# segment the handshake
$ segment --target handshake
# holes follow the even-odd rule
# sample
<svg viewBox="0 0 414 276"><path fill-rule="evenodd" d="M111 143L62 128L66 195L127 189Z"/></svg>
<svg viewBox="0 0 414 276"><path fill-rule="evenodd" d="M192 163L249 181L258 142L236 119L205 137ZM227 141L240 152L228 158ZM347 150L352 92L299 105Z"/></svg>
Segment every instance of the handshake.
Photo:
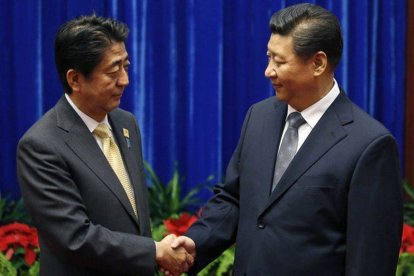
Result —
<svg viewBox="0 0 414 276"><path fill-rule="evenodd" d="M178 237L171 233L159 242L156 242L156 261L160 269L165 275L169 275L176 276L188 271L191 266L193 265L196 254L196 250L194 241L186 236L182 236Z"/></svg>

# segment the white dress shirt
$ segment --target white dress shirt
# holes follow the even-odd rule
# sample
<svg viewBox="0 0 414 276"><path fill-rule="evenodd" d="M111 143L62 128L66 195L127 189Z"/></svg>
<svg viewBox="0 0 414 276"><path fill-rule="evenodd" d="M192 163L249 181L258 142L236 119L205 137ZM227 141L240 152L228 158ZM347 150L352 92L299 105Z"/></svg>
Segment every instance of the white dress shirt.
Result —
<svg viewBox="0 0 414 276"><path fill-rule="evenodd" d="M100 123L104 123L108 125L112 133L112 129L109 123L107 114L105 117L101 122L98 122L94 119L87 115L78 108L73 102L67 93L65 93L65 96L70 105L80 117L85 124L93 135L101 150L103 150L102 142L101 138L94 134L92 133L95 129Z"/></svg>

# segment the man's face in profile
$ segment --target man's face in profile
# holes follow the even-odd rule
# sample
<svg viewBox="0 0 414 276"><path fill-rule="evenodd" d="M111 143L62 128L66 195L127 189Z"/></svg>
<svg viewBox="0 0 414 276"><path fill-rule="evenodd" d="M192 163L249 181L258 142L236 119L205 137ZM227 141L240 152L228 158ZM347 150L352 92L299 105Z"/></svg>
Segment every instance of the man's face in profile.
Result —
<svg viewBox="0 0 414 276"><path fill-rule="evenodd" d="M88 78L86 78L80 73L79 88L79 108L84 112L93 118L99 118L103 117L108 113L119 106L121 98L125 88L129 84L128 73L128 68L130 64L128 54L123 43L113 43L104 52L102 60L94 69Z"/></svg>
<svg viewBox="0 0 414 276"><path fill-rule="evenodd" d="M305 60L294 53L293 46L293 39L291 35L284 36L277 34L272 34L269 40L267 52L268 60L268 65L265 71L265 76L269 78L276 93L277 98L293 106L302 106L301 102L306 101L307 95L315 87L313 59Z"/></svg>

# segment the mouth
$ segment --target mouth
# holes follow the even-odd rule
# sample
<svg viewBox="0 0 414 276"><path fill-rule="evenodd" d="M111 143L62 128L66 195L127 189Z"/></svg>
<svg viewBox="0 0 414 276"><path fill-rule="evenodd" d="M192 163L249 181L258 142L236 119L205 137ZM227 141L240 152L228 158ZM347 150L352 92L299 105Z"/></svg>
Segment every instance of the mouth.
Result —
<svg viewBox="0 0 414 276"><path fill-rule="evenodd" d="M276 90L281 88L282 86L283 88L283 85L274 83L272 83L273 88Z"/></svg>

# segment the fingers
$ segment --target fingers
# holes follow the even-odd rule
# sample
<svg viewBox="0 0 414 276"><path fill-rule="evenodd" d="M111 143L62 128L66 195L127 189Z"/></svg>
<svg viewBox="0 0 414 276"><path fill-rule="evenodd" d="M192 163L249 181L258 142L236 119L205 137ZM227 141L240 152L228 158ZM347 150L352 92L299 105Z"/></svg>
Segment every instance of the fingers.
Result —
<svg viewBox="0 0 414 276"><path fill-rule="evenodd" d="M162 268L165 275L173 275L173 276L182 274L183 272L187 272L189 268L193 265L194 261L194 257L186 251L185 247L180 247L173 249L170 245L178 238L174 235L168 235L161 241L156 243L156 261L158 265Z"/></svg>
<svg viewBox="0 0 414 276"><path fill-rule="evenodd" d="M189 268L193 266L194 262L194 257L190 254L187 253L186 256L186 261L189 267Z"/></svg>
<svg viewBox="0 0 414 276"><path fill-rule="evenodd" d="M177 236L174 234L170 234L166 236L165 236L162 241L169 242L170 244L174 242L176 240Z"/></svg>
<svg viewBox="0 0 414 276"><path fill-rule="evenodd" d="M188 237L184 236L180 236L175 238L171 245L172 248L175 249L180 248L178 247L183 247L192 257L194 259L196 255L196 246L193 240Z"/></svg>
<svg viewBox="0 0 414 276"><path fill-rule="evenodd" d="M191 247L194 243L191 239L185 236L180 236L175 238L171 245L172 248L177 248L181 246L185 247Z"/></svg>

